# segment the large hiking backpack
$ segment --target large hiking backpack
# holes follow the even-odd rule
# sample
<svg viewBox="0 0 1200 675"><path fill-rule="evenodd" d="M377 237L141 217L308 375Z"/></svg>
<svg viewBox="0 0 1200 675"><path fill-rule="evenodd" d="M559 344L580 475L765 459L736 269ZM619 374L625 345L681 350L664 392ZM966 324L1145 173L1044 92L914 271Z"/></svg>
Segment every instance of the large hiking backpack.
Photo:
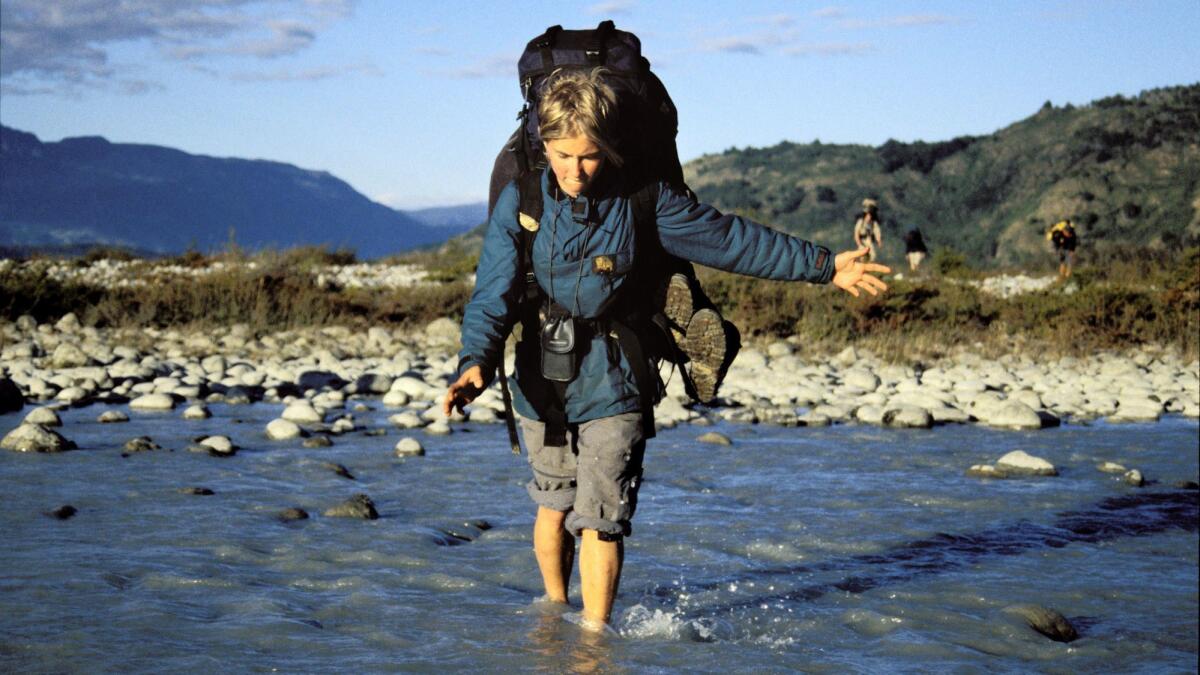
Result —
<svg viewBox="0 0 1200 675"><path fill-rule="evenodd" d="M501 189L522 174L545 168L545 158L538 130L538 104L549 76L557 70L603 67L608 71L607 81L618 97L618 149L625 159L626 169L635 187L661 180L686 190L676 145L678 122L677 110L665 88L641 53L640 40L631 33L616 29L612 21L604 21L591 30L566 30L554 25L529 42L518 62L518 75L524 103L518 117L520 124L505 144L495 162L490 182L488 211L490 216Z"/></svg>

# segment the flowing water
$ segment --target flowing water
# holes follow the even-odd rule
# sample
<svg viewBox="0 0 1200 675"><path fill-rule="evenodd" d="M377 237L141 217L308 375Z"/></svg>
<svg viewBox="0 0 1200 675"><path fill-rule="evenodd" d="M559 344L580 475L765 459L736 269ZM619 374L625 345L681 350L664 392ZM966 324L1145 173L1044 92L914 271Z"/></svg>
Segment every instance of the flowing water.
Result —
<svg viewBox="0 0 1200 675"><path fill-rule="evenodd" d="M1174 484L1197 479L1197 421L1170 417L1156 424L1070 426L1030 433L958 425L913 432L847 425L812 429L722 425L664 430L647 451L645 479L613 622L617 635L591 636L534 601L541 589L531 549L532 506L524 493L526 461L509 453L503 425L476 426L444 438L415 433L429 454L400 460L390 452L401 432L379 437L356 432L335 438L333 447L306 449L297 441L269 441L262 429L282 408L260 403L252 406L211 406L213 419L193 422L168 414L133 413L130 424L96 424L103 405L65 411L63 433L81 449L56 455L0 453L0 671L234 672L517 671L573 672L1012 671L1195 672L1197 653L1198 567L1197 492ZM984 481L963 475L971 464L989 462L1015 448L1046 458L1060 468L1059 477ZM1082 636L1071 643L1052 642L1003 609L1032 603L1063 612ZM361 492L371 495L382 517L373 521L323 517L323 510ZM243 450L224 459L184 450L194 436L228 434ZM1139 490L1095 469L1101 461L1120 462L1155 481ZM165 449L121 456L125 440L147 434ZM733 438L732 448L695 443L695 436L713 429ZM283 523L276 516L287 507L304 508L313 518ZM386 410L357 414L366 427L386 427ZM79 509L69 521L43 515L64 503ZM0 434L19 424L22 414L0 415ZM358 480L336 476L326 462L343 463ZM179 492L195 485L212 489L210 497Z"/></svg>

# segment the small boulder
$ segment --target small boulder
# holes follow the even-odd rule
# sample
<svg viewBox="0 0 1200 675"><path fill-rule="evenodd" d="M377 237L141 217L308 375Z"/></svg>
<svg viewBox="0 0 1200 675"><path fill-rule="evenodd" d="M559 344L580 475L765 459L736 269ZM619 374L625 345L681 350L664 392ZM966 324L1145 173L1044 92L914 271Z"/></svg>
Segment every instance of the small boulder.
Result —
<svg viewBox="0 0 1200 675"><path fill-rule="evenodd" d="M1002 610L1011 615L1019 617L1032 629L1050 639L1059 642L1068 643L1078 639L1079 635L1074 627L1062 614L1055 610L1037 605L1013 605Z"/></svg>
<svg viewBox="0 0 1200 675"><path fill-rule="evenodd" d="M186 487L178 489L180 493L189 495L206 496L210 496L214 494L212 489L205 487Z"/></svg>
<svg viewBox="0 0 1200 675"><path fill-rule="evenodd" d="M1057 476L1058 472L1053 464L1042 458L1030 455L1022 450L1016 450L1006 454L996 462L996 468L1010 475L1024 475Z"/></svg>
<svg viewBox="0 0 1200 675"><path fill-rule="evenodd" d="M432 435L448 435L453 433L448 421L441 420L432 423L424 428L425 433Z"/></svg>
<svg viewBox="0 0 1200 675"><path fill-rule="evenodd" d="M337 463L327 462L322 465L332 471L337 475L352 480L356 480L356 479L345 466Z"/></svg>
<svg viewBox="0 0 1200 675"><path fill-rule="evenodd" d="M161 446L152 441L151 437L145 436L140 436L127 441L123 446L126 451L131 452L140 452L151 451L161 449Z"/></svg>
<svg viewBox="0 0 1200 675"><path fill-rule="evenodd" d="M696 440L701 443L705 443L726 446L731 446L733 441L727 436L717 432L709 432L699 436Z"/></svg>
<svg viewBox="0 0 1200 675"><path fill-rule="evenodd" d="M97 417L97 422L106 424L109 423L115 423L128 422L129 418L128 415L121 411L117 410L108 410Z"/></svg>
<svg viewBox="0 0 1200 675"><path fill-rule="evenodd" d="M1106 461L1096 466L1101 472L1117 474L1127 472L1127 468L1121 464L1108 461Z"/></svg>
<svg viewBox="0 0 1200 675"><path fill-rule="evenodd" d="M137 397L130 401L129 405L131 409L138 410L172 410L176 404L174 397L169 394L163 393L149 393Z"/></svg>
<svg viewBox="0 0 1200 675"><path fill-rule="evenodd" d="M980 478L1006 478L1005 472L998 470L995 466L986 464L977 464L970 467L967 472L968 476Z"/></svg>
<svg viewBox="0 0 1200 675"><path fill-rule="evenodd" d="M425 422L415 413L410 411L388 416L388 422L398 428L407 429L419 428L425 426Z"/></svg>
<svg viewBox="0 0 1200 675"><path fill-rule="evenodd" d="M928 429L933 426L933 418L929 411L919 407L910 405L902 405L885 411L882 417L883 425L896 428L913 428Z"/></svg>
<svg viewBox="0 0 1200 675"><path fill-rule="evenodd" d="M292 421L284 419L275 419L266 425L266 433L268 437L274 440L284 440L296 438L301 436L303 432L300 426Z"/></svg>
<svg viewBox="0 0 1200 675"><path fill-rule="evenodd" d="M69 504L65 504L47 512L46 515L53 517L60 520L66 520L77 514L77 509L73 506Z"/></svg>
<svg viewBox="0 0 1200 675"><path fill-rule="evenodd" d="M279 520L286 522L308 519L309 515L304 509L294 507L283 510L278 516Z"/></svg>
<svg viewBox="0 0 1200 675"><path fill-rule="evenodd" d="M21 424L6 435L0 441L0 448L21 452L38 452L47 453L67 451L77 447L75 443L65 438L53 430L34 424Z"/></svg>
<svg viewBox="0 0 1200 675"><path fill-rule="evenodd" d="M301 447L308 448L314 448L329 447L333 445L332 441L328 436L322 435L316 435L304 440Z"/></svg>
<svg viewBox="0 0 1200 675"><path fill-rule="evenodd" d="M30 411L23 420L23 424L37 424L46 427L58 427L62 426L62 421L56 412L52 409L48 407L38 407Z"/></svg>
<svg viewBox="0 0 1200 675"><path fill-rule="evenodd" d="M290 405L282 412L281 419L301 424L319 424L324 422L324 415L319 411L310 403L306 401L301 401Z"/></svg>
<svg viewBox="0 0 1200 675"><path fill-rule="evenodd" d="M198 444L207 448L210 454L221 456L229 456L236 453L237 448L227 436L219 435L205 437Z"/></svg>
<svg viewBox="0 0 1200 675"><path fill-rule="evenodd" d="M1124 473L1123 478L1124 482L1134 487L1143 487L1145 484L1145 480L1141 472L1135 468Z"/></svg>
<svg viewBox="0 0 1200 675"><path fill-rule="evenodd" d="M1022 402L1013 400L1009 400L996 405L986 416L980 419L988 426L1018 430L1041 429L1043 425L1042 419L1034 409Z"/></svg>
<svg viewBox="0 0 1200 675"><path fill-rule="evenodd" d="M359 493L355 495L346 501L325 511L324 515L330 517L343 517L373 520L379 517L373 502L367 495Z"/></svg>
<svg viewBox="0 0 1200 675"><path fill-rule="evenodd" d="M188 407L183 413L182 418L189 420L199 420L211 418L211 413L206 406L196 404Z"/></svg>
<svg viewBox="0 0 1200 675"><path fill-rule="evenodd" d="M397 457L404 457L421 456L425 455L425 450L419 441L411 437L407 437L399 440L393 449Z"/></svg>
<svg viewBox="0 0 1200 675"><path fill-rule="evenodd" d="M398 390L390 390L383 396L382 401L383 405L390 407L402 407L408 404L412 399L406 392Z"/></svg>

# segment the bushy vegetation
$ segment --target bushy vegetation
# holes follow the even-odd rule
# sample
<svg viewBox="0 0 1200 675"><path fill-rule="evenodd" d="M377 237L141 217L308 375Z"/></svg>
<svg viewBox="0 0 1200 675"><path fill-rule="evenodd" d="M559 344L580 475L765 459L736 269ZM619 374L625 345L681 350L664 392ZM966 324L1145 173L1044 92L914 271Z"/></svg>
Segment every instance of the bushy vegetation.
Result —
<svg viewBox="0 0 1200 675"><path fill-rule="evenodd" d="M993 354L1018 349L1082 355L1108 348L1124 348L1149 343L1171 345L1194 357L1200 353L1200 247L1179 252L1127 251L1078 268L1070 283L1007 299L985 293L972 284L983 275L953 249L937 249L919 274L892 283L884 296L854 298L828 287L754 279L701 268L703 287L726 316L737 324L749 341L799 335L812 353L836 352L848 344L868 346L889 359L908 360L939 356L960 345ZM231 265L205 275L132 288L100 289L9 269L0 273L0 316L10 320L27 313L45 323L73 311L85 324L101 326L203 326L242 323L261 330L335 324L352 326L391 325L418 327L442 315L459 319L472 290L466 272L437 284L395 289L339 289L318 283L317 272L295 262L312 260L312 251L257 256L255 266ZM420 253L448 270L473 270L475 259L467 250Z"/></svg>

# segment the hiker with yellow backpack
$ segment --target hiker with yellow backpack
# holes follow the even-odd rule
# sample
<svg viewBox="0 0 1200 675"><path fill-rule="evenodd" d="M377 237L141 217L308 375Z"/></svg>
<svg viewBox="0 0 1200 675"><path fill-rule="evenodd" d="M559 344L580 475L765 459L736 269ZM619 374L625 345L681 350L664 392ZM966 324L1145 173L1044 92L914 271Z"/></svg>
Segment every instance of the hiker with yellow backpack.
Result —
<svg viewBox="0 0 1200 675"><path fill-rule="evenodd" d="M1071 276L1078 239L1076 231L1070 219L1063 219L1053 225L1046 233L1046 240L1051 241L1059 259L1058 275L1060 280L1065 280Z"/></svg>
<svg viewBox="0 0 1200 675"><path fill-rule="evenodd" d="M866 249L838 253L699 202L675 172L673 110L659 97L644 107L651 75L636 38L606 22L594 31L565 31L556 26L529 43L519 65L527 108L507 152L520 148L512 177L496 188L472 296L464 314L458 379L448 388L443 404L445 415L470 403L502 372L505 340L517 323L522 326L511 390L533 476L526 489L538 508L533 533L535 554L548 603L566 603L578 536L583 610L577 622L587 630L604 630L610 617L641 483L645 441L655 436L653 409L664 393L656 362L672 358L687 364L672 336L682 331L684 347L709 368L725 358L727 334L713 308L696 308L699 291L689 261L736 273L774 279L830 283L856 296L864 291L874 295L888 287L873 274L890 272L886 266L864 262ZM670 136L645 142L635 135L649 131ZM502 153L496 165L501 170L512 160Z"/></svg>

